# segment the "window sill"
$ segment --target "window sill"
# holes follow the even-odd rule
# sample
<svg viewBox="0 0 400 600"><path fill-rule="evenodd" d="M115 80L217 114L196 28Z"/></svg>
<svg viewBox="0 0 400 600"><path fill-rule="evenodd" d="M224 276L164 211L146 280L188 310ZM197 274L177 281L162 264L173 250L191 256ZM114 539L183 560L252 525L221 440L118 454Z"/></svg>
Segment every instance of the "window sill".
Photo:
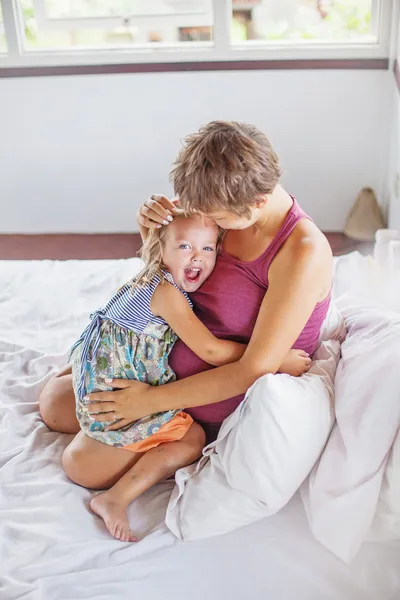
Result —
<svg viewBox="0 0 400 600"><path fill-rule="evenodd" d="M242 71L267 70L387 70L389 66L389 58L362 58L350 59L338 58L336 59L304 59L248 60L197 61L185 62L158 62L106 64L51 65L37 66L22 66L0 67L0 78L39 77L55 76L121 74L134 73L151 73L201 71Z"/></svg>

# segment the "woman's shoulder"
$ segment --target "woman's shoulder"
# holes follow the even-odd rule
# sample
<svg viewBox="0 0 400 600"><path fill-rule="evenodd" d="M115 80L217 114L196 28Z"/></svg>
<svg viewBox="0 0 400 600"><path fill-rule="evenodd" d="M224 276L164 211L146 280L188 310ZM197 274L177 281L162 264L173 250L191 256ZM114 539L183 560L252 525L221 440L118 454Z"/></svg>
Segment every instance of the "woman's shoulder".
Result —
<svg viewBox="0 0 400 600"><path fill-rule="evenodd" d="M331 247L326 237L311 219L301 219L296 224L291 233L287 239L283 249L285 249L292 254L298 255L307 254L311 256L314 255L318 255L322 261L329 263L333 260Z"/></svg>
<svg viewBox="0 0 400 600"><path fill-rule="evenodd" d="M306 272L314 274L315 285L321 287L321 298L325 298L331 288L333 276L333 261L332 250L326 237L310 219L301 219L296 225L291 233L274 261L271 265L269 273L270 279L275 277L278 281L283 277L295 278Z"/></svg>

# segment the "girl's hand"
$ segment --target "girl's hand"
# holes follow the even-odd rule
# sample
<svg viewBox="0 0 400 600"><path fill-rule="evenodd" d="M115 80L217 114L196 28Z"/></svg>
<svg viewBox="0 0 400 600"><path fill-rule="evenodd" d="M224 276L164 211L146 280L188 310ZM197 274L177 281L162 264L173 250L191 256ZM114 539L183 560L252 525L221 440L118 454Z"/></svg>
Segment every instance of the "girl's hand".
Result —
<svg viewBox="0 0 400 600"><path fill-rule="evenodd" d="M93 392L86 397L87 407L89 414L93 416L96 421L102 422L116 421L106 429L109 430L117 430L139 419L155 412L151 408L148 395L151 390L151 386L134 380L121 379L105 380L112 388L118 388L118 391Z"/></svg>
<svg viewBox="0 0 400 600"><path fill-rule="evenodd" d="M168 225L173 219L173 215L180 212L176 205L180 202L176 198L173 202L163 195L152 195L139 209L136 216L140 228L149 229L161 228L162 225Z"/></svg>
<svg viewBox="0 0 400 600"><path fill-rule="evenodd" d="M284 359L279 369L279 373L285 373L293 376L298 377L304 374L309 371L312 362L311 359L307 353L301 350L295 350L291 349Z"/></svg>

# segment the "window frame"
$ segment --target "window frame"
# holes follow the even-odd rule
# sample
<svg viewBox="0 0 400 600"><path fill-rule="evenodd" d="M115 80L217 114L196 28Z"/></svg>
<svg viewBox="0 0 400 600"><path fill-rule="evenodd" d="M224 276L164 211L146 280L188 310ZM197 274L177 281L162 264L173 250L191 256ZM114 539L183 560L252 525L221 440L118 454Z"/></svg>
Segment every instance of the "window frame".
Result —
<svg viewBox="0 0 400 600"><path fill-rule="evenodd" d="M232 11L232 0L212 0L214 20L212 42L185 42L175 45L152 43L138 47L119 47L61 50L25 50L22 37L23 21L18 0L0 0L3 14L3 23L8 49L8 53L0 53L0 69L12 70L29 67L60 67L114 65L126 65L131 64L144 65L179 63L231 63L240 62L311 61L361 59L388 59L390 52L391 22L394 0L373 0L373 14L376 21L377 43L354 42L348 43L302 41L256 42L248 41L238 44L230 44L230 27Z"/></svg>

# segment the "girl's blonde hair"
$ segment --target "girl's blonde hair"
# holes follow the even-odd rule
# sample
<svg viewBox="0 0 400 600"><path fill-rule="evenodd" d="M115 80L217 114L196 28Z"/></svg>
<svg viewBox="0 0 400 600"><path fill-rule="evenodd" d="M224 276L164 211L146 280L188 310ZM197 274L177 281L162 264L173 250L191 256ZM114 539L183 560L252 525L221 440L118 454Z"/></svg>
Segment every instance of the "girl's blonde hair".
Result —
<svg viewBox="0 0 400 600"><path fill-rule="evenodd" d="M160 229L155 229L149 230L147 237L144 241L139 253L140 257L144 263L144 267L137 276L133 279L133 288L142 287L152 282L158 276L163 284L164 280L162 270L164 266L162 260L162 251L167 235L168 227L165 226Z"/></svg>
<svg viewBox="0 0 400 600"><path fill-rule="evenodd" d="M144 241L139 253L140 258L144 261L144 266L137 276L133 279L132 283L133 289L144 286L152 282L155 278L159 277L162 283L164 283L163 269L167 267L163 264L162 255L163 247L167 238L168 230L168 226L164 226L159 229L153 229L149 230L147 237ZM193 215L188 215L183 213L174 216L174 220L196 216L201 217L201 214ZM217 252L223 236L223 230L218 227Z"/></svg>

